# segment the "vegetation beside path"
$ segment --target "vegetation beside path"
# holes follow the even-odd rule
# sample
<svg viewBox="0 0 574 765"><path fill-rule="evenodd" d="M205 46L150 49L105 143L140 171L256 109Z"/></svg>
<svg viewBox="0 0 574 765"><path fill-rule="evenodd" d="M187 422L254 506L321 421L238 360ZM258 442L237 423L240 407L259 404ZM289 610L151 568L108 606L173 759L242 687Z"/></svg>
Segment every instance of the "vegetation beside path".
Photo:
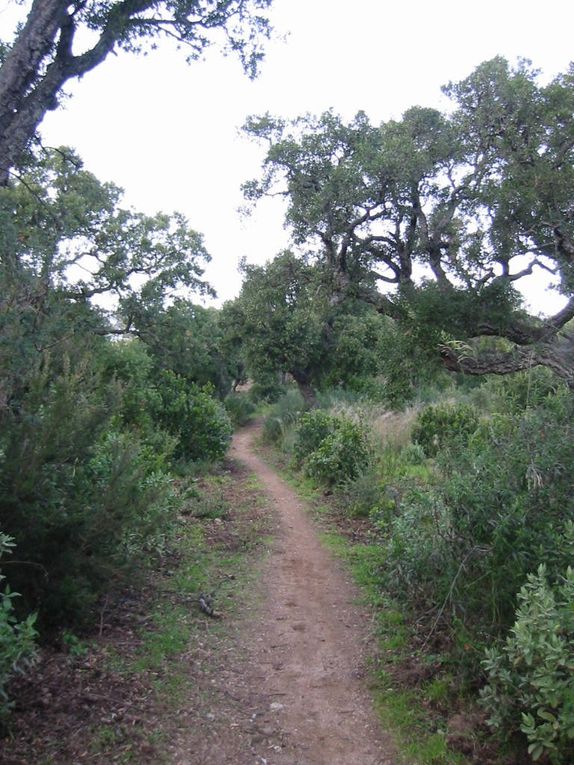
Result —
<svg viewBox="0 0 574 765"><path fill-rule="evenodd" d="M175 748L182 737L187 748L199 747L194 737L208 736L206 729L230 702L222 696L216 680L231 662L240 661L236 632L243 618L256 604L258 565L264 558L273 522L263 494L252 476L230 461L221 470L196 482L194 494L180 511L174 543L145 581L123 592L115 601L104 603L96 632L64 633L62 650L43 648L33 673L17 681L10 689L17 702L9 723L8 734L0 744L0 761L5 764L60 765L67 762L98 763L172 763ZM211 618L199 608L200 593L211 597L215 615Z"/></svg>
<svg viewBox="0 0 574 765"><path fill-rule="evenodd" d="M320 394L312 411L295 389L287 392L270 411L263 437L277 447L278 459L319 506L331 544L349 560L373 607L381 639L381 662L374 672L384 718L396 722L406 735L404 746L414 762L522 763L531 761L569 763L573 733L572 702L572 517L571 513L572 437L572 393L550 374L535 370L509 378L427 392L431 400L391 413L372 399L340 390Z"/></svg>

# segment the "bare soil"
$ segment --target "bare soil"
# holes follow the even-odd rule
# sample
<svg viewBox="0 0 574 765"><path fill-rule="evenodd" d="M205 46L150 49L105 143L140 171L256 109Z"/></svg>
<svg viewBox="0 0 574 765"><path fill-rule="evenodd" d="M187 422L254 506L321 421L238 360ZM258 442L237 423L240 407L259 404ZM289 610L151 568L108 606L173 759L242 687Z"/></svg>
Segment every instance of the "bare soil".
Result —
<svg viewBox="0 0 574 765"><path fill-rule="evenodd" d="M365 664L369 639L367 614L359 607L357 591L339 565L323 547L303 505L295 493L253 450L253 441L257 431L252 427L235 436L233 455L259 477L272 501L279 518L279 532L265 570L265 602L258 624L252 629L251 666L260 670L259 681L265 705L260 714L263 723L277 730L281 745L266 761L272 765L391 765L393 758L391 742L381 733L365 683Z"/></svg>

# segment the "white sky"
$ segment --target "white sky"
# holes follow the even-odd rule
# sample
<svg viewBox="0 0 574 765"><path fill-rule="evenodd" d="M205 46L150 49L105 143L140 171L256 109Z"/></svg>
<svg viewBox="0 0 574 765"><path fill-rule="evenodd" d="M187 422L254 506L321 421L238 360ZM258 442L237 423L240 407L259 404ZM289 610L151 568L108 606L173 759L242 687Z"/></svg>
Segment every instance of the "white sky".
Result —
<svg viewBox="0 0 574 765"><path fill-rule="evenodd" d="M331 107L348 119L362 108L374 122L398 116L411 105L444 106L440 85L466 77L477 64L500 53L511 60L526 56L549 77L565 69L573 58L574 3L570 0L412 0L408 4L381 0L275 0L271 15L276 32L289 38L269 44L259 79L250 83L236 60L211 52L205 61L186 66L183 54L165 44L147 57L120 54L112 57L72 87L65 108L46 117L42 130L46 145L73 145L99 179L113 181L125 189L125 203L145 212L181 210L195 228L203 233L213 260L206 272L221 301L237 295L240 285L236 262L245 254L250 262L265 262L288 244L280 202L264 202L252 217L242 220L236 212L242 201L240 183L257 175L263 152L237 133L247 115L268 112L290 118L308 111L316 114ZM14 0L0 0L0 36L7 38ZM531 277L533 288L540 287L540 278Z"/></svg>

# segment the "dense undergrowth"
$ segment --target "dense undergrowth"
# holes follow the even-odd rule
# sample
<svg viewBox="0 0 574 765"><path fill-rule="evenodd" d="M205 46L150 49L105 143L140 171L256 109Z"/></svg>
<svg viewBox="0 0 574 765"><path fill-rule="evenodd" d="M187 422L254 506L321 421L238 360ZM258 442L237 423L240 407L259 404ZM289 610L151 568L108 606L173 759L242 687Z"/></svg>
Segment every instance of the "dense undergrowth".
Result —
<svg viewBox="0 0 574 765"><path fill-rule="evenodd" d="M372 544L371 566L380 595L405 611L411 626L412 649L426 662L429 656L440 656L440 672L448 677L449 694L479 700L491 727L520 750L522 741L533 759L563 765L570 761L574 736L574 652L572 616L572 562L574 558L574 518L572 502L572 476L574 469L574 396L547 371L534 370L511 377L485 381L482 385L437 392L433 403L416 403L401 412L388 412L368 399L338 392L319 396L319 407L305 413L302 399L292 390L274 406L265 426L264 437L282 448L293 466L330 494L347 517L366 519Z"/></svg>
<svg viewBox="0 0 574 765"><path fill-rule="evenodd" d="M17 677L11 688L18 700L17 709L7 722L8 735L0 741L0 761L54 764L85 761L106 765L111 762L157 765L173 761L180 737L192 751L208 744L204 726L221 729L224 736L237 710L227 684L222 679L222 669L232 673L243 656L236 637L237 627L244 615L256 603L258 578L273 523L263 492L246 470L226 464L190 480L195 489L183 502L167 549L135 582L103 603L97 629L64 632L61 651L41 645L33 672ZM198 603L200 592L210 596L217 619L202 613Z"/></svg>

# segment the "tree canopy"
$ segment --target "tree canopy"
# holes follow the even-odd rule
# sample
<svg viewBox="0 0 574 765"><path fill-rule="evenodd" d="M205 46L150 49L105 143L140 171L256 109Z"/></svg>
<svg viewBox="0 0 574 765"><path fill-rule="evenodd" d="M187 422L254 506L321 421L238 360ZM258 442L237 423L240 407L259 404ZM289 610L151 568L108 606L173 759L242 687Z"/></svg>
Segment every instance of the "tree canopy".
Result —
<svg viewBox="0 0 574 765"><path fill-rule="evenodd" d="M571 207L574 196L574 68L545 85L539 84L537 72L525 61L513 69L504 58L496 58L479 66L467 79L444 87L454 106L448 113L421 107L410 108L401 118L374 127L362 112L347 124L332 112L288 122L268 115L250 118L244 128L247 134L269 146L260 178L244 184L246 199L255 202L266 194L284 195L287 201L287 221L296 245L330 273L332 305L346 300L350 294L374 305L380 312L399 319L406 299L410 310L420 311L445 333L441 351L446 367L475 374L510 372L539 364L549 366L571 383L574 379L574 336L566 326L574 314L573 256L574 252L574 220ZM526 313L515 286L521 278L541 270L551 273L558 282L558 290L569 299L566 306L545 321ZM502 338L508 344L483 354L476 351L458 353L450 341L486 337Z"/></svg>

